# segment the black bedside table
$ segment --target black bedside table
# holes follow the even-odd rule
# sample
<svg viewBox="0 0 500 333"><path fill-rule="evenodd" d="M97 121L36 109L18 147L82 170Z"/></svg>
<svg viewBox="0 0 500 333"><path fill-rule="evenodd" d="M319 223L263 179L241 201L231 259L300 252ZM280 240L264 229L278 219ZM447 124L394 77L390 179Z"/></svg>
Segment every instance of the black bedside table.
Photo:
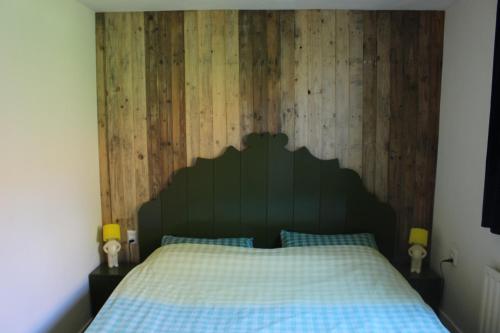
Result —
<svg viewBox="0 0 500 333"><path fill-rule="evenodd" d="M420 274L410 273L410 266L409 265L400 265L396 267L414 289L420 294L423 299L434 311L437 315L443 292L444 283L443 279L429 267L423 266Z"/></svg>
<svg viewBox="0 0 500 333"><path fill-rule="evenodd" d="M106 263L99 266L89 274L89 284L91 303L92 313L93 317L97 314L115 288L120 282L136 265L134 264L122 264L118 267L109 268Z"/></svg>

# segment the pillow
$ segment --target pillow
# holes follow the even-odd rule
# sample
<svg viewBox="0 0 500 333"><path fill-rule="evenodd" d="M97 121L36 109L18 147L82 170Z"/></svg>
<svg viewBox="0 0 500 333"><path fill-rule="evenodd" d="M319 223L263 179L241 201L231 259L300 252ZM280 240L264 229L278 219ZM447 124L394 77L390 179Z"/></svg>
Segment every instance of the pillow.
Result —
<svg viewBox="0 0 500 333"><path fill-rule="evenodd" d="M190 244L199 244L218 245L233 246L240 247L253 248L253 238L220 238L216 239L200 238L180 237L168 235L163 236L161 244L164 245L189 243Z"/></svg>
<svg viewBox="0 0 500 333"><path fill-rule="evenodd" d="M378 250L376 242L373 234L369 233L347 234L320 235L286 231L287 230L282 230L280 234L281 238L282 247L318 246L325 245L355 245L368 246Z"/></svg>

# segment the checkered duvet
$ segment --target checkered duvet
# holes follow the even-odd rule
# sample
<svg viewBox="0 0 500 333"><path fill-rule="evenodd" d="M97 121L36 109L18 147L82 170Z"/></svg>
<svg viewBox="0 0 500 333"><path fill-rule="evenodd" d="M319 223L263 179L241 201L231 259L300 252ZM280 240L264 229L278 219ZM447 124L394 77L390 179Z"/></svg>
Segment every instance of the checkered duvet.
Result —
<svg viewBox="0 0 500 333"><path fill-rule="evenodd" d="M185 333L296 332L306 333L337 332L361 332L380 333L403 332L428 333L447 332L430 308L378 251L370 247L349 245L298 247L274 249L258 249L211 245L189 244L174 244L160 247L143 263L130 272L113 293L86 332L162 332Z"/></svg>

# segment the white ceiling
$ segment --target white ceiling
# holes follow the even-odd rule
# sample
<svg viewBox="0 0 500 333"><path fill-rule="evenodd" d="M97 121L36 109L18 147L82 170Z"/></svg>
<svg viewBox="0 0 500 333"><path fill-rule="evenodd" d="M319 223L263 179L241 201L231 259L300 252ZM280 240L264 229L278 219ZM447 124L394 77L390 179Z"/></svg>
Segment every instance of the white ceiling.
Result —
<svg viewBox="0 0 500 333"><path fill-rule="evenodd" d="M122 11L147 11L186 10L233 9L353 9L376 10L442 10L447 8L454 0L78 0L82 3L97 12Z"/></svg>

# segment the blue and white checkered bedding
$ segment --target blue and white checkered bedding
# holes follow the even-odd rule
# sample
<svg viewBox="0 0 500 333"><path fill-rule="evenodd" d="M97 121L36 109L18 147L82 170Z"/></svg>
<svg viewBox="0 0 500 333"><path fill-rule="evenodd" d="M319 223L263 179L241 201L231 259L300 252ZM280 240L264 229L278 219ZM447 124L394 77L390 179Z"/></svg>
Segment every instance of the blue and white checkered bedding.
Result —
<svg viewBox="0 0 500 333"><path fill-rule="evenodd" d="M162 245L179 244L187 243L198 244L225 245L223 246L235 246L253 248L253 238L217 238L215 239L201 238L181 237L169 235L163 235L161 243Z"/></svg>
<svg viewBox="0 0 500 333"><path fill-rule="evenodd" d="M160 247L142 264L129 273L112 294L88 329L87 333L100 332L169 332L182 333L299 332L303 333L340 332L359 332L382 333L401 332L430 333L447 332L430 308L378 251L370 247L353 245L299 247L272 249L258 249L212 245L188 244L174 244Z"/></svg>
<svg viewBox="0 0 500 333"><path fill-rule="evenodd" d="M283 247L317 246L326 245L360 245L373 247L374 249L378 249L374 235L370 233L344 234L331 234L327 235L309 234L282 230L280 233L281 242Z"/></svg>

